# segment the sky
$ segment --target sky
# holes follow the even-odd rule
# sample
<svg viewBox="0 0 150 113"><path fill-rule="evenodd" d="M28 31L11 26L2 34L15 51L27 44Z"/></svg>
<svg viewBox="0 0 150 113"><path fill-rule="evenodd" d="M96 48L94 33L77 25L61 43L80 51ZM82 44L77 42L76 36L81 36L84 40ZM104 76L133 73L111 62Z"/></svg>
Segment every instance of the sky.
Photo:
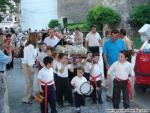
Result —
<svg viewBox="0 0 150 113"><path fill-rule="evenodd" d="M30 28L31 28L32 31L37 30L35 29L39 30L43 28L48 28L48 24L51 19L56 19L58 18L57 11L57 0L21 0L21 24L22 30L26 30Z"/></svg>

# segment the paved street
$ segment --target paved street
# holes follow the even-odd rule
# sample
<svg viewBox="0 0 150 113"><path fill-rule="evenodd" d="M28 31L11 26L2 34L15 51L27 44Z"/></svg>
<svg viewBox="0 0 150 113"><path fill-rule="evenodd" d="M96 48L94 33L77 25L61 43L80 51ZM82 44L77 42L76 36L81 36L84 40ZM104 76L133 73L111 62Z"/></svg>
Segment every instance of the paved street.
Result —
<svg viewBox="0 0 150 113"><path fill-rule="evenodd" d="M22 104L21 101L22 95L23 97L24 85L24 78L23 73L21 67L21 65L18 59L16 61L15 59L15 64L14 69L8 72L7 73L8 76L7 77L8 86L9 100L10 109L11 113L40 113L39 105L36 103L34 101L32 105L30 105ZM112 108L112 104L108 102L105 101L105 91L103 91L103 96L104 104L102 105L91 104L90 100L88 97L86 100L86 106L82 108L82 113L105 113L106 111L106 109L108 109ZM150 92L149 90L146 94L142 95L134 95L134 100L131 101L133 101L131 104L131 108L146 108L146 109L150 108ZM66 105L64 108L58 108L58 113L74 113L74 108ZM35 72L34 90L34 94L36 93L37 89L37 84L36 79L37 74ZM122 107L122 104L121 105Z"/></svg>

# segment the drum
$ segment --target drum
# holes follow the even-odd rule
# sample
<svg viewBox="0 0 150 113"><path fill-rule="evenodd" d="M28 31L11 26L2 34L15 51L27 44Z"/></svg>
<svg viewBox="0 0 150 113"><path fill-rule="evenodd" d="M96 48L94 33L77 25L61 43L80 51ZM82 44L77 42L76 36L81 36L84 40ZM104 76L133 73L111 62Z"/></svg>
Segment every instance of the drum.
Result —
<svg viewBox="0 0 150 113"><path fill-rule="evenodd" d="M80 86L80 90L81 94L86 95L90 95L93 91L93 87L89 82L85 82Z"/></svg>

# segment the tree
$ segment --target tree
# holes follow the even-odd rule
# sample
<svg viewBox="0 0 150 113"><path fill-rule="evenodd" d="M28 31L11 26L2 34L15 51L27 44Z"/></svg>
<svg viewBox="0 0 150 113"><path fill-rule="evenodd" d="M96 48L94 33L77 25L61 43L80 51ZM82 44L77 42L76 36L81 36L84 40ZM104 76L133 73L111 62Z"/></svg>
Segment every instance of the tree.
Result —
<svg viewBox="0 0 150 113"><path fill-rule="evenodd" d="M2 13L5 14L7 10L11 13L15 12L15 7L16 9L15 4L15 3L19 3L21 1L19 0L0 0L0 13L1 13L0 17L2 21L2 16L3 18Z"/></svg>
<svg viewBox="0 0 150 113"><path fill-rule="evenodd" d="M15 5L14 5L14 3L19 3L20 2L20 0L0 0L0 12L3 12L4 13L6 12L7 9L10 8L10 10L12 10L12 8L14 8ZM14 2L14 3L13 2Z"/></svg>
<svg viewBox="0 0 150 113"><path fill-rule="evenodd" d="M130 22L131 20L132 24L137 25L140 27L145 24L148 23L146 24L150 24L150 4L145 4L147 5L141 5L137 6L134 8L132 13L130 17Z"/></svg>
<svg viewBox="0 0 150 113"><path fill-rule="evenodd" d="M56 19L54 19L50 21L48 25L49 28L54 28L59 26L60 25L58 20Z"/></svg>
<svg viewBox="0 0 150 113"><path fill-rule="evenodd" d="M92 26L90 25L94 24L97 25L98 29L101 30L102 30L104 24L108 24L110 26L115 25L113 24L119 23L121 19L120 16L121 15L118 15L116 11L112 10L112 9L101 6L97 6L95 7L90 10L89 11L86 17L86 18L88 25Z"/></svg>

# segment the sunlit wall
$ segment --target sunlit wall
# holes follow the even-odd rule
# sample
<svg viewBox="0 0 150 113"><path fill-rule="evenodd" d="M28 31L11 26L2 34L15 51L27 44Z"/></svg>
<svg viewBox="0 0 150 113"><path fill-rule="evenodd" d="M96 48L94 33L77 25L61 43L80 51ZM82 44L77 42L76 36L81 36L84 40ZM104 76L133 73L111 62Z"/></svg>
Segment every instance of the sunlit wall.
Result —
<svg viewBox="0 0 150 113"><path fill-rule="evenodd" d="M43 28L45 29L48 28L48 22L52 19L56 19L58 18L57 13L57 0L21 0L21 24L22 30L26 30L30 28L31 28L33 32L35 29L39 30Z"/></svg>

